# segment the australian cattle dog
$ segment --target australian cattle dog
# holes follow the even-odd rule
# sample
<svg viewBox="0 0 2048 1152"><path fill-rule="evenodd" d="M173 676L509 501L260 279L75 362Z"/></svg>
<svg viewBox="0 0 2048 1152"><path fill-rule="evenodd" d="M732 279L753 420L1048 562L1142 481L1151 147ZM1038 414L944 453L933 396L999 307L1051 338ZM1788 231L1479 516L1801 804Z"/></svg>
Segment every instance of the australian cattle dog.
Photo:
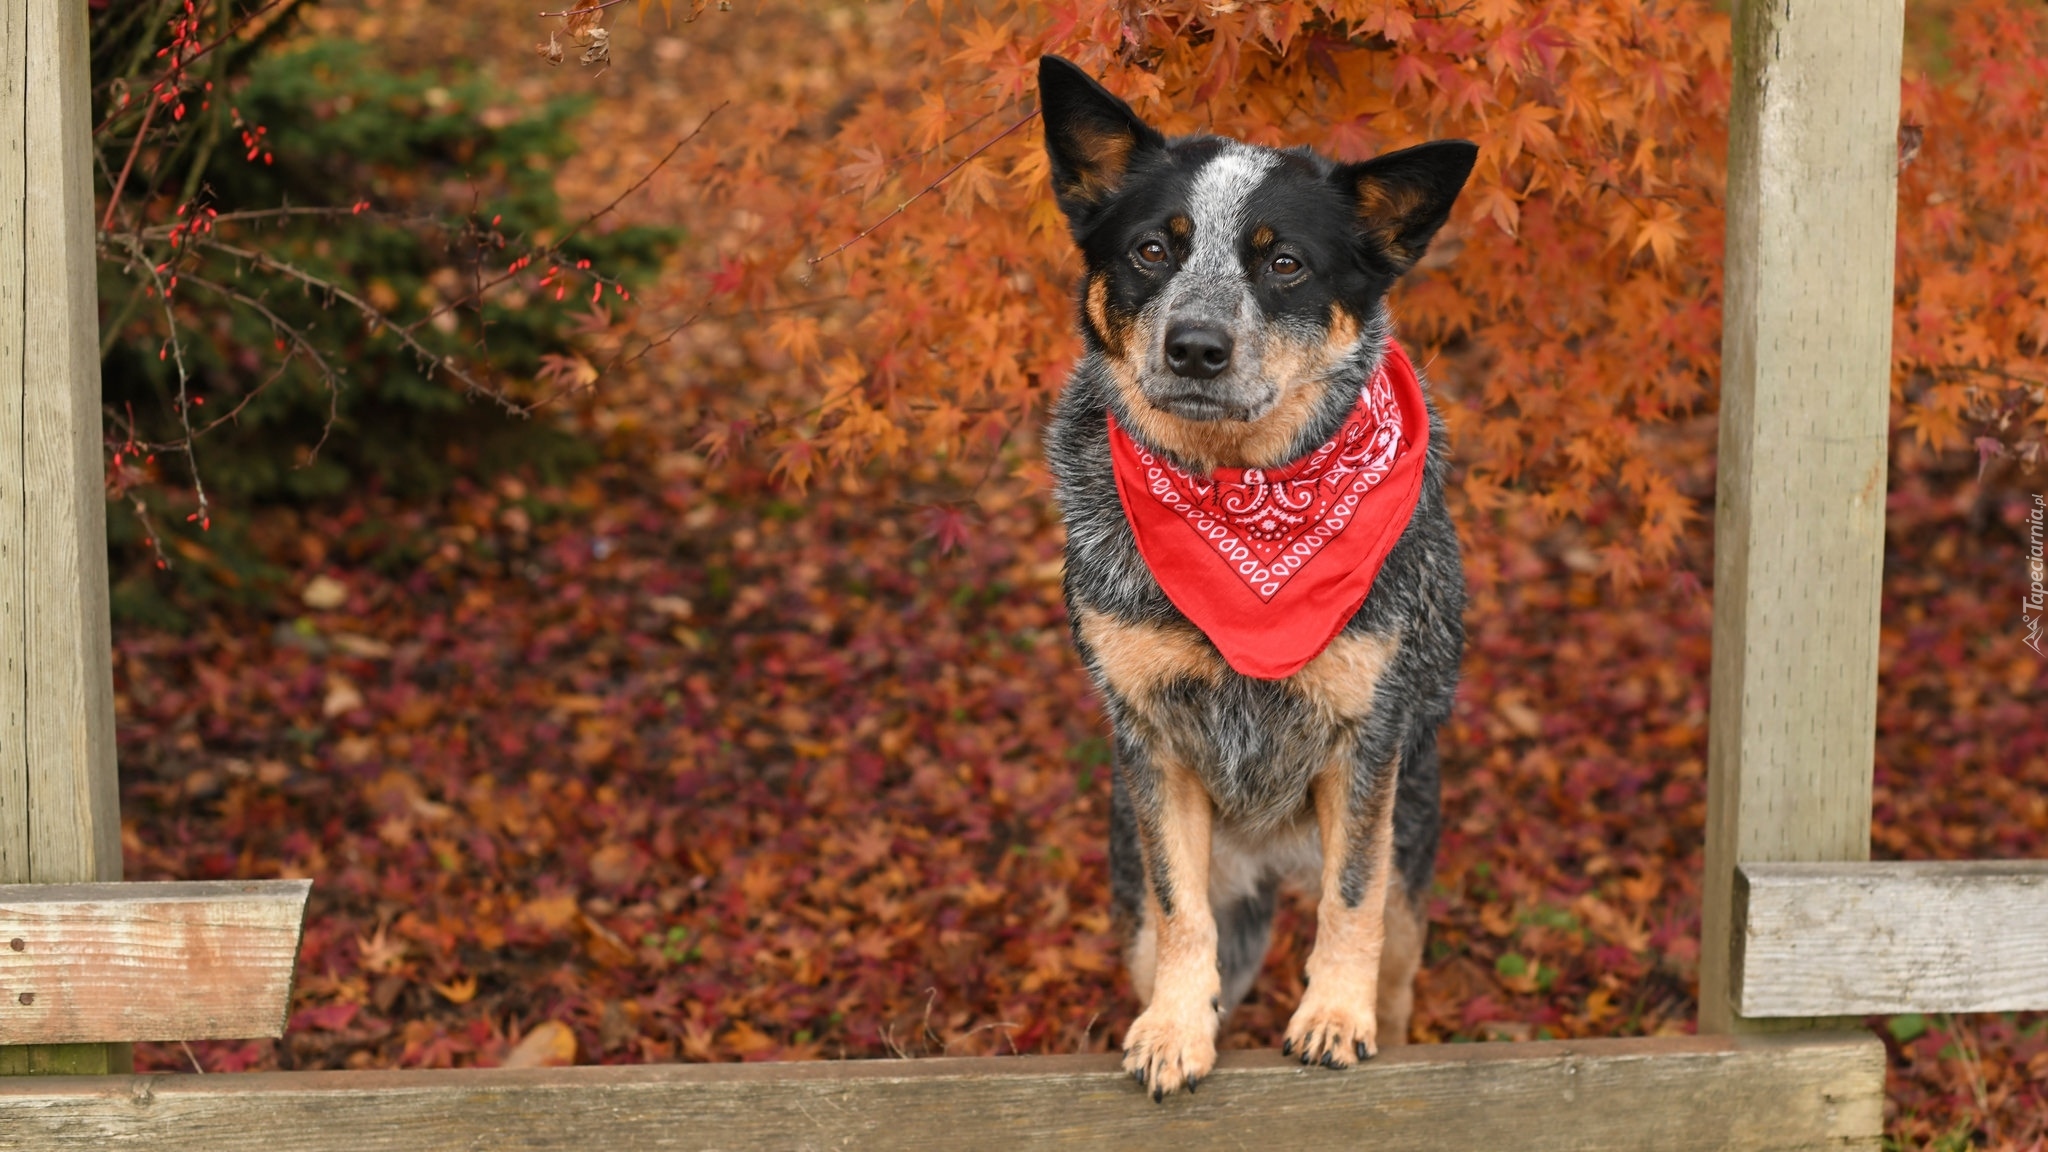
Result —
<svg viewBox="0 0 2048 1152"><path fill-rule="evenodd" d="M1266 955L1279 882L1296 877L1318 895L1316 938L1283 1048L1304 1062L1346 1069L1407 1037L1439 827L1438 728L1450 710L1463 646L1461 552L1442 494L1447 461L1443 426L1393 331L1384 296L1444 223L1478 155L1469 141L1434 141L1353 164L1201 134L1168 139L1070 61L1045 56L1039 72L1052 186L1086 264L1077 299L1086 351L1064 388L1046 438L1066 531L1065 594L1080 655L1104 698L1114 732L1110 870L1132 984L1144 1007L1124 1038L1125 1067L1158 1101L1212 1071L1220 1022L1247 993Z"/></svg>

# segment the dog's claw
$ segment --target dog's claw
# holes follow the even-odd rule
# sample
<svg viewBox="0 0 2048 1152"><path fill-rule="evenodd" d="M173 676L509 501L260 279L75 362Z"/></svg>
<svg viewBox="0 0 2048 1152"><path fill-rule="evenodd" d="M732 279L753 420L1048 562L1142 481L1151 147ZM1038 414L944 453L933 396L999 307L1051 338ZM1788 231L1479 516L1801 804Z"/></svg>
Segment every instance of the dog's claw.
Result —
<svg viewBox="0 0 2048 1152"><path fill-rule="evenodd" d="M1293 1055L1293 1042L1291 1038L1287 1038L1283 1040L1282 1051L1284 1055Z"/></svg>
<svg viewBox="0 0 2048 1152"><path fill-rule="evenodd" d="M1354 1050L1357 1060L1362 1063L1371 1059L1373 1054L1369 1050L1364 1041L1354 1041Z"/></svg>

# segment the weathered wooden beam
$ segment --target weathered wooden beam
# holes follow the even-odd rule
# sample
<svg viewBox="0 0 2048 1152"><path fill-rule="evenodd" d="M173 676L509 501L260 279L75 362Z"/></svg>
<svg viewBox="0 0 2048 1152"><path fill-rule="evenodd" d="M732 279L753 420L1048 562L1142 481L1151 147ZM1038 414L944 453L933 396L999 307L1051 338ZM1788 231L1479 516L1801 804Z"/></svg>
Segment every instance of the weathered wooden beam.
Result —
<svg viewBox="0 0 2048 1152"><path fill-rule="evenodd" d="M284 1034L309 880L0 886L0 1044L61 1044L89 1042L274 1037Z"/></svg>
<svg viewBox="0 0 2048 1152"><path fill-rule="evenodd" d="M1741 0L1734 15L1734 86L1731 96L1709 737L1700 1024L1708 1032L1744 1027L1730 1001L1733 880L1738 862L1868 859L1874 748L1878 634L1886 481L1902 0Z"/></svg>
<svg viewBox="0 0 2048 1152"><path fill-rule="evenodd" d="M1738 871L1735 898L1738 932L1732 966L1734 1004L1744 1017L1800 1017L1932 1012L1976 1012L2048 1008L2048 861L1975 861L1965 862L1746 864Z"/></svg>
<svg viewBox="0 0 2048 1152"><path fill-rule="evenodd" d="M1617 1149L1644 1152L1878 1149L1882 1122L1883 1048L1868 1034L1807 1035L1425 1046L1392 1049L1359 1071L1308 1070L1274 1052L1228 1052L1198 1093L1154 1104L1120 1071L1117 1057L1093 1056L466 1071L330 1072L0 1080L0 1149L146 1148L156 1152L294 1152L609 1147L644 1149L810 1148L916 1150L1112 1147L1129 1150L1252 1147L1370 1147L1380 1152Z"/></svg>
<svg viewBox="0 0 2048 1152"><path fill-rule="evenodd" d="M86 3L82 0L5 0L0 3L0 883L107 881L121 877L108 612ZM26 1070L124 1069L126 1048L0 1053L0 1074Z"/></svg>

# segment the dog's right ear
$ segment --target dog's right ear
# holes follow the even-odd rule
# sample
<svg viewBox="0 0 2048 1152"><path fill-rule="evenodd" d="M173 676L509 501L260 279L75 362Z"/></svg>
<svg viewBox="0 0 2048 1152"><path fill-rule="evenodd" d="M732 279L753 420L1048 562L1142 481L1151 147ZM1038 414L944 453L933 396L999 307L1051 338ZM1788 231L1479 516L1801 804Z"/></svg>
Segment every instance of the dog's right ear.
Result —
<svg viewBox="0 0 2048 1152"><path fill-rule="evenodd" d="M1058 56L1041 56L1039 67L1040 100L1053 189L1059 204L1071 223L1079 227L1088 215L1122 184L1133 163L1146 152L1164 148L1164 137L1139 119L1130 107L1073 63Z"/></svg>

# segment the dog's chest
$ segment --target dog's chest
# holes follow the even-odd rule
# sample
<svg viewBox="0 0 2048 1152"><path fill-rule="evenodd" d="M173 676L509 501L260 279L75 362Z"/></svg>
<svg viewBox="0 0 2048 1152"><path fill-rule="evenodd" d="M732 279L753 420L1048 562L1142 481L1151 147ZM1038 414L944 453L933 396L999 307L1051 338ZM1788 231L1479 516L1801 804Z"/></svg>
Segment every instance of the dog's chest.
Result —
<svg viewBox="0 0 2048 1152"><path fill-rule="evenodd" d="M1295 820L1309 810L1311 782L1349 749L1351 726L1323 715L1284 682L1257 681L1233 675L1219 685L1182 681L1137 707L1147 714L1142 722L1158 749L1192 768L1201 778L1224 823L1252 827L1275 826Z"/></svg>
<svg viewBox="0 0 2048 1152"><path fill-rule="evenodd" d="M1233 823L1266 827L1298 818L1307 804L1311 780L1353 752L1355 738L1372 710L1379 684L1399 647L1398 637L1342 633L1300 672L1282 681L1259 680L1236 674L1190 624L1135 621L1085 606L1076 612L1077 633L1092 674L1109 698L1119 729L1140 740L1149 754L1170 757L1200 775L1222 818Z"/></svg>

